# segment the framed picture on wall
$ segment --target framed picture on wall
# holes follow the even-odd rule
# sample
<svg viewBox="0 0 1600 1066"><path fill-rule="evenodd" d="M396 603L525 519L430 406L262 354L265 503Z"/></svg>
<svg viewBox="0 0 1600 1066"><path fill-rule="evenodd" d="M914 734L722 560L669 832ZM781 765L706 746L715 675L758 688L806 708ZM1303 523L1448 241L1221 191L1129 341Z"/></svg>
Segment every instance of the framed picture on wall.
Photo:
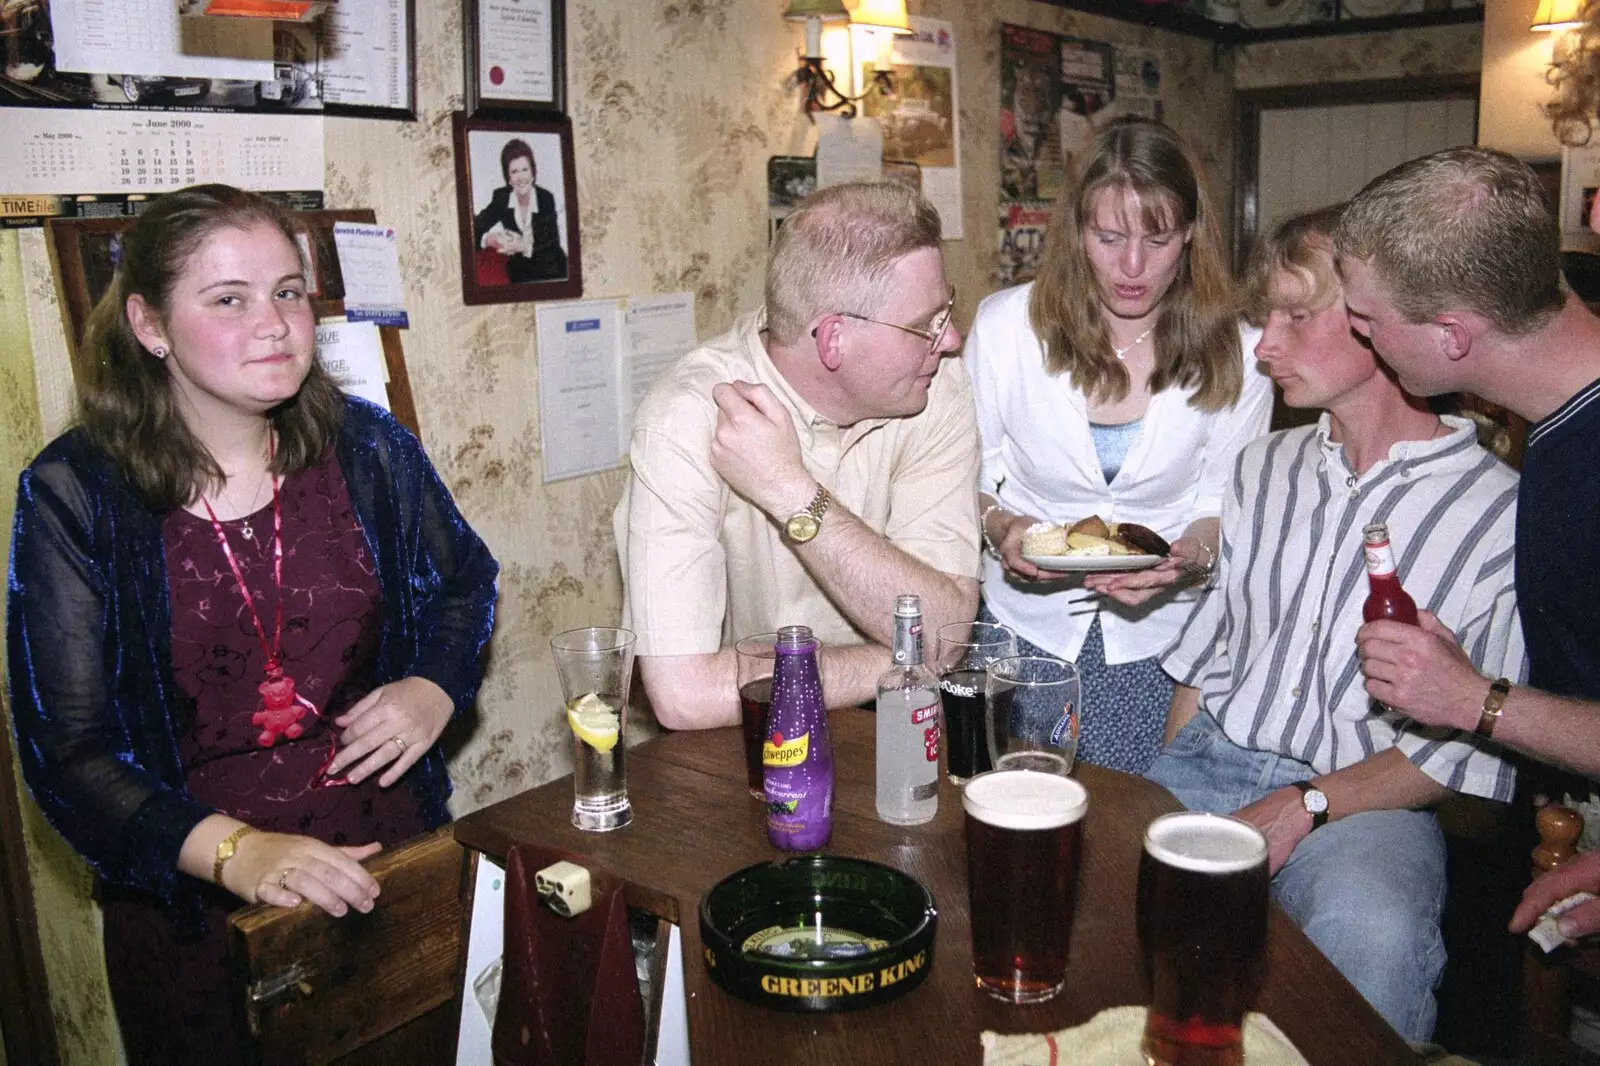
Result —
<svg viewBox="0 0 1600 1066"><path fill-rule="evenodd" d="M453 116L455 157L460 225L464 301L471 305L580 297L582 291L572 128L565 120L531 116L522 118L469 116L459 112Z"/></svg>
<svg viewBox="0 0 1600 1066"><path fill-rule="evenodd" d="M469 115L493 111L538 111L561 113L565 111L564 0L465 0L465 42L466 108Z"/></svg>

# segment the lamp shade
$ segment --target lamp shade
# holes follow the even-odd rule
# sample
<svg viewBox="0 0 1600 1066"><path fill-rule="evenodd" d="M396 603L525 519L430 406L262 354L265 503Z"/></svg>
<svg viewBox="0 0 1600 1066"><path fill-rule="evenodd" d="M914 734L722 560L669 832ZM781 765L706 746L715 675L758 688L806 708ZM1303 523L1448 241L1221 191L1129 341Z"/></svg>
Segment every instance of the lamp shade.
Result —
<svg viewBox="0 0 1600 1066"><path fill-rule="evenodd" d="M810 18L814 18L824 21L842 21L849 18L849 13L842 0L791 0L783 18L792 21L803 21Z"/></svg>
<svg viewBox="0 0 1600 1066"><path fill-rule="evenodd" d="M1540 0L1531 28L1540 31L1555 31L1581 25L1584 0Z"/></svg>
<svg viewBox="0 0 1600 1066"><path fill-rule="evenodd" d="M906 34L911 32L907 14L905 0L855 0L849 13L851 26L863 26L890 30L896 33Z"/></svg>

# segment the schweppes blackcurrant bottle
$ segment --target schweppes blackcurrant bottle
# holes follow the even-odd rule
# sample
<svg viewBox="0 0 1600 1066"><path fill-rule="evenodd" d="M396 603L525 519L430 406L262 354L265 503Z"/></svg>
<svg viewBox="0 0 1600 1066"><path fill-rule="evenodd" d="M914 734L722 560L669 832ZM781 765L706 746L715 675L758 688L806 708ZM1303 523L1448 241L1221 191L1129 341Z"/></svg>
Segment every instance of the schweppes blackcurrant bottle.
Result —
<svg viewBox="0 0 1600 1066"><path fill-rule="evenodd" d="M831 837L831 809L834 781L831 745L816 655L817 643L808 626L794 626L779 628L767 735L763 744L764 779L768 809L767 822L769 841L781 850L812 851L824 847Z"/></svg>

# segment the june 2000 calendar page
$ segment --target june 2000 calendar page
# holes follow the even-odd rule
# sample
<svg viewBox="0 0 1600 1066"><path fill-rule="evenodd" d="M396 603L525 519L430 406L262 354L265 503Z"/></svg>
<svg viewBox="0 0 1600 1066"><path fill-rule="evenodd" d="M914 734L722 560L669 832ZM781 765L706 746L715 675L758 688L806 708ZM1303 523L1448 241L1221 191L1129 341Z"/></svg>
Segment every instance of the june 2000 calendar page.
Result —
<svg viewBox="0 0 1600 1066"><path fill-rule="evenodd" d="M321 189L323 182L323 119L314 116L235 113L120 111L74 111L67 123L58 109L7 108L9 150L0 154L0 194L158 193L202 182L221 182L259 191Z"/></svg>

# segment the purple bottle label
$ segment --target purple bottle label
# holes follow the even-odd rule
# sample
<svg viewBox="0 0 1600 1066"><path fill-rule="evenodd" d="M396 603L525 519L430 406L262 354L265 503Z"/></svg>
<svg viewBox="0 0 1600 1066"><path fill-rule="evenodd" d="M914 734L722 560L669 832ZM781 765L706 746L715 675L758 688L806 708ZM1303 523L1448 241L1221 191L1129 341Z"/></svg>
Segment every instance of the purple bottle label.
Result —
<svg viewBox="0 0 1600 1066"><path fill-rule="evenodd" d="M769 841L781 850L814 851L826 845L831 835L831 808L833 788L833 759L813 641L792 649L779 645L775 667L768 735L763 745L764 778L768 803L767 822Z"/></svg>

